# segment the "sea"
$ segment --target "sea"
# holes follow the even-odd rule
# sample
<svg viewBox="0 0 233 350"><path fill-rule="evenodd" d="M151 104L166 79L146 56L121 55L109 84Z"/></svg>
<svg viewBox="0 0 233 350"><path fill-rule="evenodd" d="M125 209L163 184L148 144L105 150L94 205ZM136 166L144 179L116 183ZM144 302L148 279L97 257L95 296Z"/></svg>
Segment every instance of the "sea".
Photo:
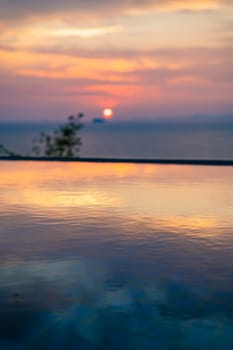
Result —
<svg viewBox="0 0 233 350"><path fill-rule="evenodd" d="M190 122L179 121L175 122L147 121L140 121L134 122L130 121L118 122L112 120L101 123L86 122L80 133L82 140L82 144L80 155L84 157L147 158L194 159L233 159L233 121L229 119L225 122L214 121L196 122ZM57 124L50 122L45 122L31 123L25 122L18 123L0 122L0 142L10 149L26 155L32 155L33 139L39 136L40 132L50 132L56 128Z"/></svg>
<svg viewBox="0 0 233 350"><path fill-rule="evenodd" d="M8 161L0 161L0 350L7 350L174 350L233 350L233 266L233 167L119 163L59 162Z"/></svg>
<svg viewBox="0 0 233 350"><path fill-rule="evenodd" d="M233 167L209 166L118 163L23 161L0 160L0 350L156 350L212 350L233 349ZM233 123L209 123L119 122L111 121L103 123L86 122L80 134L83 143L80 155L94 157L205 159L233 159ZM0 143L20 154L30 155L34 139L41 131L52 132L57 124L55 123L0 123Z"/></svg>

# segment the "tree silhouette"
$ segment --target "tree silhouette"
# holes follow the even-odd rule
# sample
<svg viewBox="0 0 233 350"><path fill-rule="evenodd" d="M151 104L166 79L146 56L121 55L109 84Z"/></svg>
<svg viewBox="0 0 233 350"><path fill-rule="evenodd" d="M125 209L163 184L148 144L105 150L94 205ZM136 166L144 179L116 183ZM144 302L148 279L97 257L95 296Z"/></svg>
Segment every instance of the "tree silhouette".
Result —
<svg viewBox="0 0 233 350"><path fill-rule="evenodd" d="M20 157L20 155L9 149L4 145L2 144L0 144L0 156L9 157Z"/></svg>
<svg viewBox="0 0 233 350"><path fill-rule="evenodd" d="M41 133L39 138L34 140L33 153L39 156L53 157L64 158L71 158L79 156L80 148L82 144L80 134L80 130L83 126L81 120L84 116L84 114L80 113L76 116L69 116L67 122L51 133Z"/></svg>

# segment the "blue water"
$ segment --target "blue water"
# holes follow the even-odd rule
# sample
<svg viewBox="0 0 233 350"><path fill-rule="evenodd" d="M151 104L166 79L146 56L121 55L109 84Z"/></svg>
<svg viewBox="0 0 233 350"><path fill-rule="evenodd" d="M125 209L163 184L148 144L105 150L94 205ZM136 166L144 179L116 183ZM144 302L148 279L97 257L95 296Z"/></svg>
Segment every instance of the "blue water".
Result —
<svg viewBox="0 0 233 350"><path fill-rule="evenodd" d="M157 158L202 159L233 159L233 123L187 123L131 122L117 122L111 121L104 124L96 124L86 123L81 133L83 144L81 150L81 156L94 157ZM0 143L4 143L9 148L25 154L30 154L32 149L32 141L34 137L38 136L41 131L50 131L54 129L56 125L51 123L24 124L22 123L16 124L2 123L0 126Z"/></svg>
<svg viewBox="0 0 233 350"><path fill-rule="evenodd" d="M1 172L0 185L0 350L30 349L141 350L168 349L191 350L212 349L217 350L232 349L233 345L233 189L233 167L216 167L151 165L75 163L7 162L1 161L0 166Z"/></svg>

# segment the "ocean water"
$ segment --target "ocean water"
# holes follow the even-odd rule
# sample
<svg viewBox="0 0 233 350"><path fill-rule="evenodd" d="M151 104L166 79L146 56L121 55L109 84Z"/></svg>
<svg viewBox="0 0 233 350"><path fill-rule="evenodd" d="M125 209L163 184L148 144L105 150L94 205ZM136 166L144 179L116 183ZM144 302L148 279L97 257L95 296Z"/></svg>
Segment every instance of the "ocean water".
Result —
<svg viewBox="0 0 233 350"><path fill-rule="evenodd" d="M233 123L186 123L132 122L117 122L112 121L102 124L86 123L81 133L83 143L80 155L86 157L104 157L147 158L210 159L233 159ZM10 148L24 154L30 154L33 146L32 140L42 131L52 131L57 125L50 123L38 123L33 124L21 123L16 124L4 123L0 123L0 143L3 143Z"/></svg>
<svg viewBox="0 0 233 350"><path fill-rule="evenodd" d="M64 349L75 350L145 350L163 349L174 350L233 349L233 185L233 167L222 167L120 164L17 162L0 161L0 172L0 350Z"/></svg>

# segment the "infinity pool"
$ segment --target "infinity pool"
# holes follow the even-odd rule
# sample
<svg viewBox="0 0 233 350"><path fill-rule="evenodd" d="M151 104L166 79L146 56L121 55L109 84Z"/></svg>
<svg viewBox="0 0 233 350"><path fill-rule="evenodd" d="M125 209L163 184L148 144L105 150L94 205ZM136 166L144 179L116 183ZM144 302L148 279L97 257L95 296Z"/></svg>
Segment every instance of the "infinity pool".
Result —
<svg viewBox="0 0 233 350"><path fill-rule="evenodd" d="M69 350L156 350L196 350L203 349L220 350L233 348L233 167L213 167L117 164L25 162L2 162L0 167L0 350L64 349Z"/></svg>

